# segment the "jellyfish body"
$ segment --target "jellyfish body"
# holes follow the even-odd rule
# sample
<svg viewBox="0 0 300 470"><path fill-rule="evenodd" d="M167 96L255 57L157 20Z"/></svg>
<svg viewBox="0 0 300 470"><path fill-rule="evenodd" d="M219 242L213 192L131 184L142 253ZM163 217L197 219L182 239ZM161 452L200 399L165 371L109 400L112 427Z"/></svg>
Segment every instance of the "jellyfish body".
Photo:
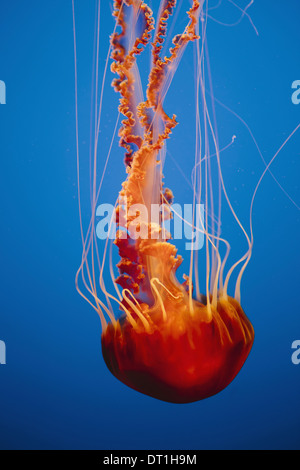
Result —
<svg viewBox="0 0 300 470"><path fill-rule="evenodd" d="M188 21L185 30L174 38L167 57L162 58L161 54L167 34L167 24L176 6L176 0L161 0L156 27L152 12L145 2L140 0L114 0L114 14L118 31L111 36L112 58L112 70L117 76L113 82L114 89L121 95L119 110L125 117L120 130L120 146L126 150L125 161L128 174L122 188L116 210L117 222L124 207L127 216L116 236L115 242L121 259L118 264L119 276L112 281L123 290L116 300L124 314L117 320L110 303L112 297L105 289L101 270L100 279L101 288L109 301L109 307L104 306L96 295L94 285L90 291L96 301L96 307L102 322L102 353L107 366L116 378L133 389L161 400L177 403L186 403L204 399L221 391L231 382L241 369L251 349L254 338L253 327L240 306L238 293L234 299L227 294L228 277L223 281L224 269L228 252L222 262L218 247L221 241L220 228L209 230L207 218L196 228L206 235L207 264L204 296L200 294L197 273L195 290L192 281L192 268L182 284L177 280L176 272L183 260L170 240L171 236L163 230L163 218L171 216L169 211L158 221L149 221L140 208L144 207L149 214L153 205L165 204L167 208L172 205L173 195L170 189L163 188L163 176L162 172L166 141L177 124L176 117L169 117L163 109L164 100L185 48L188 44L199 40L199 17L203 18L204 0L195 0L187 14ZM153 29L152 61L145 101L138 92L139 74L136 60L150 41ZM207 204L212 188L210 162L206 159L203 177L206 187L204 198ZM93 242L85 242L83 261L80 272L87 261L87 254ZM197 270L197 265L191 256L191 266ZM218 189L223 185L221 170ZM103 307L109 318L108 322L104 319ZM239 292L240 275L236 292ZM142 232L148 236L137 237Z"/></svg>
<svg viewBox="0 0 300 470"><path fill-rule="evenodd" d="M103 356L108 367L115 377L125 384L134 389L145 394L164 401L176 403L187 403L197 401L212 396L224 389L236 376L245 362L252 346L254 333L253 328L240 306L234 299L229 298L227 302L220 300L210 319L205 305L195 302L193 315L188 308L188 301L175 301L165 306L169 316L165 322L161 317L161 310L151 311L151 319L153 324L148 331L140 323L134 329L125 317L118 322L116 326L110 324L102 336L102 346Z"/></svg>

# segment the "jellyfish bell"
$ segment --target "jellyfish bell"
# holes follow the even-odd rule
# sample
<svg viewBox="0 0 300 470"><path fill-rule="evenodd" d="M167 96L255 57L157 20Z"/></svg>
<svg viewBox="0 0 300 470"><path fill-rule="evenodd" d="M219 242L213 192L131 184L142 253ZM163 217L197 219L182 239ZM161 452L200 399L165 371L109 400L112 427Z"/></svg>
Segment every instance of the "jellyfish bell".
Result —
<svg viewBox="0 0 300 470"><path fill-rule="evenodd" d="M206 18L204 9L208 2L194 0L188 12L185 29L174 37L167 56L162 54L168 31L168 23L176 7L176 0L161 0L156 22L148 4L141 0L114 0L114 13L116 28L111 38L112 71L116 76L112 85L120 97L119 111L124 117L119 131L120 147L124 149L127 174L116 205L117 223L121 212L125 211L128 217L116 234L115 245L118 249L120 260L117 266L119 275L115 277L113 266L109 268L116 296L107 290L104 277L107 243L101 261L95 238L95 211L99 193L93 183L92 216L87 233L83 240L82 262L76 277L77 290L94 306L100 317L102 325L102 352L107 367L117 379L135 390L164 401L176 403L187 403L203 399L222 391L238 374L248 356L254 340L254 331L240 304L240 285L242 276L251 256L252 242L240 222L229 200L222 175L218 145L206 102L203 66L203 52L206 39ZM173 192L164 186L162 169L166 154L166 143L177 124L176 115L171 117L164 111L164 100L185 49L191 43L197 44L197 88L203 104L202 110L204 135L198 138L208 153L208 140L213 141L218 171L217 182L213 182L211 161L198 150L195 155L192 228L205 235L205 260L204 295L200 290L198 252L191 249L189 273L182 284L178 281L176 273L183 260L164 228L164 219L171 216ZM229 253L229 244L221 235L221 209L219 205L217 223L214 217L214 191L217 191L219 202L222 193L236 222L244 233L249 247L245 255L233 264L225 276L225 268ZM151 44L152 58L145 101L142 97L137 59ZM150 220L144 215L151 213L151 207L164 203L171 210L161 215L159 222ZM234 298L228 295L228 285L233 271L240 266ZM195 209L202 200L206 208L205 216L198 218ZM80 275L87 290L85 295L79 287ZM123 314L118 319L113 302L118 305ZM97 290L97 280L105 299L101 300ZM226 247L225 255L221 254L220 243ZM95 275L97 260L99 265L99 277ZM136 237L141 231L148 236ZM97 159L97 141L94 154ZM142 205L145 210L135 210Z"/></svg>
<svg viewBox="0 0 300 470"><path fill-rule="evenodd" d="M189 309L189 299L182 296L179 300L168 297L164 302L164 308L167 313L166 320L162 315L162 309L159 304L149 310L146 306L142 306L144 318L148 319L146 325L136 315L134 327L125 314L115 325L110 323L102 335L102 350L104 359L109 369L115 377L128 386L142 393L164 401L175 403L191 403L212 396L224 389L235 377L239 372L250 352L254 336L253 327L237 301L231 298L218 301L217 308L213 307L208 315L207 306L197 301L193 301L193 313Z"/></svg>

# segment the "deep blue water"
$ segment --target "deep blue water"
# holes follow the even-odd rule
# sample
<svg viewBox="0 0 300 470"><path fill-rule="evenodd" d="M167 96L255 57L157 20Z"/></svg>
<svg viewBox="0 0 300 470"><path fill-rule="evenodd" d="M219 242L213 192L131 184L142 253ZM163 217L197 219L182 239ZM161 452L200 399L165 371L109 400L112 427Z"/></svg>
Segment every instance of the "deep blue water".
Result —
<svg viewBox="0 0 300 470"><path fill-rule="evenodd" d="M0 105L1 199L1 283L0 340L6 341L7 365L0 365L0 448L165 449L300 448L300 367L291 363L291 343L300 338L299 270L299 241L300 213L267 174L257 194L254 209L254 252L242 284L243 306L255 328L256 338L250 357L234 382L221 393L205 401L181 406L164 403L142 395L122 385L107 371L101 355L100 340L101 331L98 316L77 294L73 280L81 258L81 247L77 199L73 46L71 1L0 1L0 78L7 86L7 105ZM210 58L215 97L243 118L251 128L265 159L269 161L300 120L300 106L292 104L292 82L300 79L299 45L300 41L299 18L300 8L298 0L283 1L259 0L248 10L260 36L258 37L246 16L236 27L226 27L210 20L208 34ZM230 193L243 222L247 225L251 195L264 167L249 134L240 121L222 107L216 105L220 146L226 146L236 134L235 144L222 155L223 169ZM194 128L194 113L188 112L193 100L193 47L186 51L167 99L168 109L176 114L180 123L168 145L169 151L187 176L190 162L186 150L193 138L188 129ZM80 146L83 158L88 154L90 93L95 3L76 0L79 82ZM274 163L271 170L290 196L299 204L300 136L298 131ZM103 198L108 202L114 201L124 178L123 155L115 143L103 189ZM104 96L102 132L104 148L110 141L117 112L117 97L109 87L113 75L109 72ZM109 34L112 30L111 1L102 2L101 25L100 68L103 69ZM167 162L165 172L167 183L176 190L178 199L190 196L171 157ZM221 9L210 12L221 21L234 24L241 13L225 0ZM238 231L228 223L227 229L236 253L242 253L246 246ZM237 1L243 8L247 2Z"/></svg>

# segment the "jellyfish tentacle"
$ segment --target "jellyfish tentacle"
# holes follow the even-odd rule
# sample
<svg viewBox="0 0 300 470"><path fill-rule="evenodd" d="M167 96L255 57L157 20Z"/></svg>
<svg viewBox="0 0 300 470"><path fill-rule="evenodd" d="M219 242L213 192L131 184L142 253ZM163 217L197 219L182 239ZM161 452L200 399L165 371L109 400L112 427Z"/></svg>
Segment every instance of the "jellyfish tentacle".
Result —
<svg viewBox="0 0 300 470"><path fill-rule="evenodd" d="M163 109L161 97L159 98L165 82L165 78L168 74L167 67L177 59L181 50L188 42L197 38L195 30L200 3L196 0L188 13L190 21L183 34L177 36L173 41L173 46L170 50L170 57L161 59L159 55L166 31L166 23L176 3L175 1L168 1L162 10L156 35L153 45L153 62L149 78L147 93L147 101L137 106L137 113L144 128L143 138L139 137L138 148L134 153L128 143L138 143L133 133L135 122L131 101L134 81L131 71L136 55L141 53L140 44L146 45L149 39L150 30L154 29L152 13L141 1L140 8L145 8L145 27L141 37L136 40L131 50L127 52L120 42L126 34L124 25L121 36L116 34L112 37L112 44L115 49L112 56L115 60L112 70L119 75L119 79L115 79L113 83L115 90L121 94L120 105L119 109L125 116L120 133L123 147L127 149L126 160L130 159L130 168L128 168L128 177L123 186L120 197L126 197L128 210L135 204L145 204L149 210L152 203L159 203L161 199L161 184L157 182L155 164L158 153L163 147L164 143L177 123L175 117L170 118ZM164 242L157 243L149 236L145 241L136 240L133 244L137 260L130 259L126 253L119 264L120 276L115 280L123 287L129 287L138 298L139 290L146 291L151 284L150 280L153 276L152 270L162 278L166 277L164 273L165 267L152 261L158 258L166 259L165 253L173 252L171 270L176 268L181 261L180 257L176 258L176 248ZM161 120L163 124L155 136L152 125L147 114L151 108L154 112L154 119ZM119 249L124 248L124 243L118 235L115 242ZM150 222L142 219L141 223L147 226L149 235L153 227ZM124 17L116 12L119 26L123 27ZM128 230L134 221L133 215L127 222ZM121 7L120 2L115 3L119 13ZM128 5L135 6L137 2L129 1ZM159 274L157 267L153 268L154 264L160 267L161 272ZM130 242L125 242L126 249L129 249ZM170 190L165 193L170 197Z"/></svg>
<svg viewBox="0 0 300 470"><path fill-rule="evenodd" d="M128 52L121 42L126 38L127 28L124 11L124 3L120 0L116 0L114 4L114 15L117 19L117 24L122 28L120 33L115 32L111 37L112 53L112 57L114 61L111 66L111 71L120 77L115 79L112 84L116 92L120 93L122 98L120 100L119 112L127 118L122 121L122 126L119 132L120 139L120 146L126 149L125 161L128 166L132 160L133 151L130 144L134 144L140 149L142 142L141 136L134 134L133 130L136 124L136 107L134 99L134 87L135 81L133 69L137 56L142 53L143 49L148 43L151 36L151 32L154 28L154 21L151 9L143 2L139 2L132 0L125 2L126 5L132 6L136 9L138 8L137 16L141 14L144 18L145 25L140 37L137 37L132 47Z"/></svg>

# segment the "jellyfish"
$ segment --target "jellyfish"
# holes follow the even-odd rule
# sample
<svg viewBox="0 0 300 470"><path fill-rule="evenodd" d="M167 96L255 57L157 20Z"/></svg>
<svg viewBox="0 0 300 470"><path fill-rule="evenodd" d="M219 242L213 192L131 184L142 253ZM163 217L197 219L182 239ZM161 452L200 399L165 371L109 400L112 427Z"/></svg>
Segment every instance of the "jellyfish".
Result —
<svg viewBox="0 0 300 470"><path fill-rule="evenodd" d="M170 39L169 26L178 6L176 0L161 0L156 17L145 0L114 0L115 29L110 38L111 70L115 76L112 85L119 98L119 113L123 117L119 129L119 149L123 151L126 177L116 201L113 222L117 228L112 244L107 237L102 255L100 255L96 233L96 211L103 175L97 184L98 131L96 122L96 136L91 168L91 218L86 232L81 228L83 247L82 259L76 278L77 289L99 314L102 327L102 354L107 367L117 379L134 390L163 401L180 404L198 401L217 394L229 385L237 375L246 361L254 342L254 328L241 307L241 280L252 253L253 236L247 234L230 201L223 178L219 144L207 99L206 52L206 37L208 1L193 0L186 14L183 30ZM178 123L176 116L166 112L165 101L186 48L194 45L196 63L195 83L198 99L196 118L197 139L192 178L193 193L191 226L195 234L204 236L204 260L200 266L198 249L188 251L189 267L181 282L177 274L183 261L169 231L165 228L174 217L173 204L176 191L165 187L163 169L167 157L166 146ZM246 253L228 268L230 244L221 234L221 203L224 199L234 221L244 234L248 245ZM145 97L141 85L139 59L147 49L152 52ZM234 293L229 296L229 286L233 273L237 271ZM112 250L118 250L117 274L112 262ZM154 206L161 209L155 220L149 216ZM110 276L114 291L108 290L106 274ZM204 206L203 214L199 214L201 202ZM110 265L105 264L109 252Z"/></svg>

